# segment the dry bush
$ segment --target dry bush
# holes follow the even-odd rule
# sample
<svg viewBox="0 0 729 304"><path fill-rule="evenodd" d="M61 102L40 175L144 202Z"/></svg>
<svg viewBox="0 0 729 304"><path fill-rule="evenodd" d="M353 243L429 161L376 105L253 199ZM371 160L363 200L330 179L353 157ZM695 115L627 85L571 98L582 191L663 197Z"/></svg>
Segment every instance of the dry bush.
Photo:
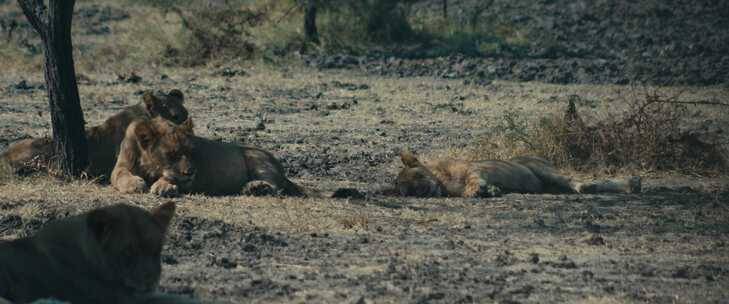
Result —
<svg viewBox="0 0 729 304"><path fill-rule="evenodd" d="M267 11L265 7L256 9L240 6L224 5L226 6L207 6L182 9L174 5L168 9L180 17L185 33L182 44L179 48L167 47L163 54L172 64L191 65L203 64L213 59L231 59L238 58L247 59L253 56L256 46L250 41L253 39L249 29L261 25L266 19Z"/></svg>
<svg viewBox="0 0 729 304"><path fill-rule="evenodd" d="M478 158L491 158L504 159L518 155L539 155L554 162L557 166L583 170L605 169L611 171L618 169L643 170L675 170L692 172L715 173L729 168L729 156L726 149L726 143L719 128L708 121L696 122L696 116L701 116L701 112L693 111L689 107L710 106L728 106L717 102L688 102L679 100L680 94L667 96L656 90L643 89L638 95L634 92L626 101L628 107L622 113L588 126L571 100L564 114L548 116L542 119L533 127L515 111L507 111L502 122L493 134L477 144L474 152Z"/></svg>

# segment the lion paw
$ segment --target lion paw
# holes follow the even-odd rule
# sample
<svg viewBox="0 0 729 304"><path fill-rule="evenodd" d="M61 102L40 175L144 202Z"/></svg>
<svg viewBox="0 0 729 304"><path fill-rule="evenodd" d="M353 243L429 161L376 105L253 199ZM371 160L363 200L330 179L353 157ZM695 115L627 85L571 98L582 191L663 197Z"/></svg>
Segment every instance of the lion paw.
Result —
<svg viewBox="0 0 729 304"><path fill-rule="evenodd" d="M480 188L479 195L481 197L499 197L503 195L503 194L502 190L498 187L493 185L488 185Z"/></svg>
<svg viewBox="0 0 729 304"><path fill-rule="evenodd" d="M477 180L466 186L463 196L467 198L481 197L482 198L494 197L498 197L502 195L501 189L496 186L490 184L484 179L481 178Z"/></svg>
<svg viewBox="0 0 729 304"><path fill-rule="evenodd" d="M150 189L150 193L163 197L171 197L175 196L179 194L178 187L177 185L172 184L167 181L163 179L160 179L154 183Z"/></svg>
<svg viewBox="0 0 729 304"><path fill-rule="evenodd" d="M132 176L129 180L125 181L122 187L119 188L120 192L125 193L142 193L146 192L147 188L147 185L145 181L140 177L136 176Z"/></svg>
<svg viewBox="0 0 729 304"><path fill-rule="evenodd" d="M242 189L242 194L246 195L255 196L274 196L279 194L275 186L265 181L252 181L246 184L243 190Z"/></svg>

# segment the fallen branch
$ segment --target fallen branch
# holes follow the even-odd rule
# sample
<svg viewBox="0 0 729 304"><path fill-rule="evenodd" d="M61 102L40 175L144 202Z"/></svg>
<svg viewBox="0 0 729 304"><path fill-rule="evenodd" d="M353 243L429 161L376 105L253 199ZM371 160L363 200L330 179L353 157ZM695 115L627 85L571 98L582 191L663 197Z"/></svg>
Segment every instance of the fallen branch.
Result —
<svg viewBox="0 0 729 304"><path fill-rule="evenodd" d="M702 100L691 101L669 100L666 100L662 101L658 101L661 103L676 104L689 105L707 105L720 106L729 107L729 103L722 102L718 101Z"/></svg>

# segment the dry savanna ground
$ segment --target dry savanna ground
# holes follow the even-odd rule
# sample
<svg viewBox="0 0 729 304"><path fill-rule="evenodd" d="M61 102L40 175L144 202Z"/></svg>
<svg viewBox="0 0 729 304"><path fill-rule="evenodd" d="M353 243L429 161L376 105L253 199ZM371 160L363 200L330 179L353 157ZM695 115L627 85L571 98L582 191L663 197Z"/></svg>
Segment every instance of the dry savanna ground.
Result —
<svg viewBox="0 0 729 304"><path fill-rule="evenodd" d="M182 89L198 135L265 147L280 157L295 182L327 193L341 187L357 188L367 196L363 199L183 196L177 199L179 210L164 252L161 290L190 295L205 302L453 303L723 303L729 295L729 200L726 177L681 175L670 172L612 172L644 175L644 193L619 195L514 195L484 199L420 199L385 196L378 191L391 182L399 167L396 151L406 146L427 158L441 156L472 158L476 155L499 155L498 151L476 151L490 146L477 143L490 134L506 112L515 112L531 120L563 111L567 100L579 95L579 109L588 120L603 119L620 111L633 89L626 86L570 85L500 82L469 86L461 80L377 77L350 70L321 71L293 66L287 68L252 65L187 69L139 69L140 82L119 80L114 70L85 73L80 78L81 99L88 124L94 126L123 107L138 102L140 89ZM88 181L64 182L41 176L20 178L0 174L0 239L10 239L27 235L48 221L114 202L151 207L165 200L151 195L120 195L108 186ZM48 135L50 127L41 72L11 71L0 75L0 150L15 139ZM728 93L719 87L660 88L664 92L682 91L690 99L708 99ZM582 178L603 177L605 173L567 172ZM707 113L709 119L725 119L719 111ZM266 127L257 131L256 119Z"/></svg>

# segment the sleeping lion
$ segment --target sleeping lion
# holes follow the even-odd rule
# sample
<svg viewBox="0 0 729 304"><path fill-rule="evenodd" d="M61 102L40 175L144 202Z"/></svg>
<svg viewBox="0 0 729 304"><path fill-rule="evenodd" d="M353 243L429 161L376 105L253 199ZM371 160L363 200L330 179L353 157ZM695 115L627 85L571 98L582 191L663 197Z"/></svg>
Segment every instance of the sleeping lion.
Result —
<svg viewBox="0 0 729 304"><path fill-rule="evenodd" d="M641 179L636 176L621 180L603 180L584 183L574 182L568 177L562 175L547 161L539 157L525 156L516 157L507 161L497 160L471 161L448 159L439 160L423 163L411 152L403 149L400 156L404 167L398 175L395 182L395 186L400 195L406 196L429 197L490 197L505 193L633 193L640 192L641 186Z"/></svg>

